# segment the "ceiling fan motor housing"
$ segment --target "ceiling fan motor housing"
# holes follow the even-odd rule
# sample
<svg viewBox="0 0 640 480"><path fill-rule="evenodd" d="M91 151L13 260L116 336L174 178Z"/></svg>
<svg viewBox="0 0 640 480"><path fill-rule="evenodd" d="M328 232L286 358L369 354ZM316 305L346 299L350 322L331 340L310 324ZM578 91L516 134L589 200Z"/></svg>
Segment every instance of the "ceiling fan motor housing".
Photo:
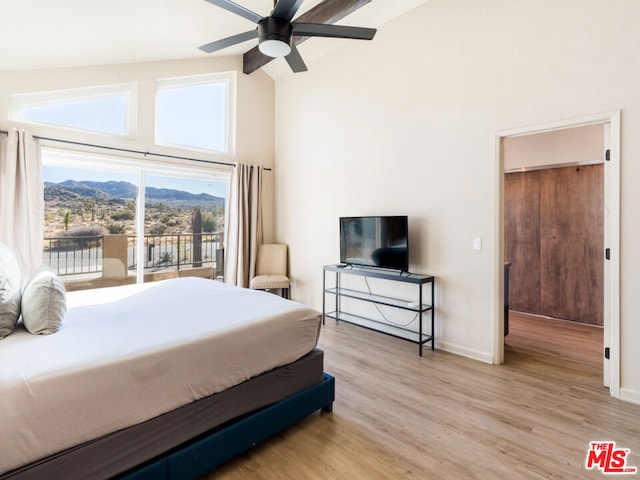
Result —
<svg viewBox="0 0 640 480"><path fill-rule="evenodd" d="M259 54L255 55L257 49L251 49L243 55L243 72L249 74L267 63L273 58L284 57L294 73L308 71L296 45L300 38L313 37L324 37L369 40L373 39L377 29L337 25L330 23L339 19L372 0L324 0L301 16L294 23L292 20L304 0L274 0L274 8L269 16L264 17L238 4L233 0L207 0L205 1L246 19L257 25L255 29L202 45L198 48L207 53L212 53L259 37ZM296 42L292 41L295 34Z"/></svg>
<svg viewBox="0 0 640 480"><path fill-rule="evenodd" d="M266 17L261 20L258 23L259 42L262 43L269 40L281 42L290 47L291 43L293 28L291 23L283 19L272 17Z"/></svg>

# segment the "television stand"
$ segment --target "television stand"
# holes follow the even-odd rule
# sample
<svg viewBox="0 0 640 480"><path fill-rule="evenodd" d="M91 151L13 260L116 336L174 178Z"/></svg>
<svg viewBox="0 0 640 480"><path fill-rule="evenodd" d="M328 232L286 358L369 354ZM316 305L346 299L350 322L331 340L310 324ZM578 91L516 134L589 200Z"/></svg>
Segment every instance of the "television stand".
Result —
<svg viewBox="0 0 640 480"><path fill-rule="evenodd" d="M434 286L435 280L433 276L364 267L348 267L343 264L336 264L323 266L323 325L326 318L332 318L339 322L352 324L373 330L418 344L420 357L423 352L423 345L430 342L432 351L434 347ZM361 316L344 311L341 307L341 298L347 298L395 308L417 313L418 327L417 331L390 323ZM388 281L414 284L418 286L418 301L407 300L390 296L378 295L365 291L342 287L342 275L349 275L382 279ZM327 295L333 295L335 299L335 310L327 313L326 308L326 301ZM424 303L424 295L423 288L425 284L430 284L430 303ZM327 287L327 272L335 272L334 286ZM425 315L430 318L430 330L425 333L424 324Z"/></svg>

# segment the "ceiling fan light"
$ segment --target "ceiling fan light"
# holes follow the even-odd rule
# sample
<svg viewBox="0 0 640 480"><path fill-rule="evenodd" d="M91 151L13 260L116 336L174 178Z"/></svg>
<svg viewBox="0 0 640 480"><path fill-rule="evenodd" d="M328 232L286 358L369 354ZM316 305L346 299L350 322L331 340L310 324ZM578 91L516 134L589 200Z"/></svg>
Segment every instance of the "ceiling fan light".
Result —
<svg viewBox="0 0 640 480"><path fill-rule="evenodd" d="M274 58L287 56L291 52L291 48L289 44L280 40L271 39L269 40L264 40L259 44L259 48L260 52L266 55Z"/></svg>
<svg viewBox="0 0 640 480"><path fill-rule="evenodd" d="M291 52L292 27L291 23L281 18L269 17L264 17L258 24L257 28L259 36L259 49L261 53L267 56L276 58L286 56Z"/></svg>

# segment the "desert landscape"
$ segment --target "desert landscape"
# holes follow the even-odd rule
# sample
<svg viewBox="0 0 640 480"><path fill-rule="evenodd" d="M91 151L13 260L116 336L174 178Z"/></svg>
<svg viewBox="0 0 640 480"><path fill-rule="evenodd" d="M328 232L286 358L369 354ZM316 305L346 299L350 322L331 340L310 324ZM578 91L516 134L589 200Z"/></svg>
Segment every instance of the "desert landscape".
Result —
<svg viewBox="0 0 640 480"><path fill-rule="evenodd" d="M138 188L132 183L121 181L100 182L67 180L59 183L46 182L44 188L45 210L45 239L63 237L98 236L109 233L134 235L136 231L135 220L135 210ZM145 191L145 234L159 235L192 233L192 216L196 208L200 210L202 222L202 233L222 232L224 222L225 199L204 193L197 194L171 189L147 187Z"/></svg>

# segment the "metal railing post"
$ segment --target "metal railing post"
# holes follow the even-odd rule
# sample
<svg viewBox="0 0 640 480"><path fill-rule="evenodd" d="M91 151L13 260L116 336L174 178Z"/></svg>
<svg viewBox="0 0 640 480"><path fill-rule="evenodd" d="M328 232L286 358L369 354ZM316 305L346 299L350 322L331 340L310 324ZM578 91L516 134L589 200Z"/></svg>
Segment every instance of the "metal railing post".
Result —
<svg viewBox="0 0 640 480"><path fill-rule="evenodd" d="M177 269L179 272L180 268L180 260L181 262L180 256L181 258L180 251L180 236L178 233L177 248Z"/></svg>

